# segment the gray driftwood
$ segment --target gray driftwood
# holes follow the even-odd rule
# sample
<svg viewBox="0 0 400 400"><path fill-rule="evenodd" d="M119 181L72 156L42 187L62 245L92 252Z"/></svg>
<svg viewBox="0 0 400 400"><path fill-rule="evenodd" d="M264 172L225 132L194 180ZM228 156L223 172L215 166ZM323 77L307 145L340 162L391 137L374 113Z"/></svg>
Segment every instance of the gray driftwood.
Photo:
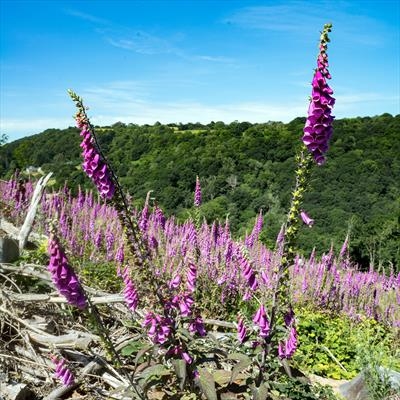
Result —
<svg viewBox="0 0 400 400"><path fill-rule="evenodd" d="M51 172L45 176L40 178L36 185L28 211L27 215L19 233L18 237L19 243L19 248L21 252L23 250L27 242L30 233L32 229L32 227L38 206L43 192L48 181L52 175L52 172Z"/></svg>

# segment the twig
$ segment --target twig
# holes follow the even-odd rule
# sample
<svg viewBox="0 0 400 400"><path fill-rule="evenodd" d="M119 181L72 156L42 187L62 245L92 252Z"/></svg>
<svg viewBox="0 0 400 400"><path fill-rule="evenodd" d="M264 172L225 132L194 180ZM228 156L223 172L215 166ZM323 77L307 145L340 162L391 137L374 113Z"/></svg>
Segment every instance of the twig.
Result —
<svg viewBox="0 0 400 400"><path fill-rule="evenodd" d="M323 345L320 345L320 347L328 353L328 354L332 359L340 368L346 372L349 372L346 369L327 347Z"/></svg>

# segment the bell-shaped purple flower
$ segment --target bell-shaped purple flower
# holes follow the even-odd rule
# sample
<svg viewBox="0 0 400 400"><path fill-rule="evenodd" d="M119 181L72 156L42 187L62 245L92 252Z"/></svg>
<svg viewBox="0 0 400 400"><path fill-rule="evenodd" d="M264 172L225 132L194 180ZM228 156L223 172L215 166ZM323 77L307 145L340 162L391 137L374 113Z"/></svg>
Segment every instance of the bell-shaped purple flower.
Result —
<svg viewBox="0 0 400 400"><path fill-rule="evenodd" d="M301 218L304 223L305 224L311 228L315 222L314 219L310 218L306 212L305 211L301 211L300 214Z"/></svg>
<svg viewBox="0 0 400 400"><path fill-rule="evenodd" d="M206 336L207 333L205 328L203 320L201 317L202 316L198 316L190 322L189 327L189 332L194 333L198 333L201 337Z"/></svg>
<svg viewBox="0 0 400 400"><path fill-rule="evenodd" d="M187 272L187 287L189 291L193 293L195 290L196 281L197 269L196 265L192 263L190 263L189 266L189 268Z"/></svg>
<svg viewBox="0 0 400 400"><path fill-rule="evenodd" d="M258 288L258 283L256 279L256 275L252 267L251 266L250 262L243 254L239 254L238 261L239 261L239 265L242 275L245 279L247 282L250 289L254 291Z"/></svg>
<svg viewBox="0 0 400 400"><path fill-rule="evenodd" d="M285 358L288 359L292 357L296 350L298 345L297 332L295 327L294 325L290 328L288 337L285 342L280 342L278 346L278 354L281 359Z"/></svg>
<svg viewBox="0 0 400 400"><path fill-rule="evenodd" d="M61 295L62 295L67 299L68 303L82 309L87 308L87 301L81 285L76 274L68 262L66 255L61 247L57 237L53 234L50 238L49 247L50 259L48 269L51 274L53 282Z"/></svg>
<svg viewBox="0 0 400 400"><path fill-rule="evenodd" d="M237 329L237 337L240 343L243 343L246 339L247 334L247 330L245 326L243 318L239 318L238 320Z"/></svg>
<svg viewBox="0 0 400 400"><path fill-rule="evenodd" d="M269 334L270 328L269 322L265 311L264 305L260 305L260 306L255 315L253 318L253 322L260 328L260 337L264 338Z"/></svg>
<svg viewBox="0 0 400 400"><path fill-rule="evenodd" d="M168 339L171 332L171 322L169 318L163 317L159 315L149 312L145 317L143 324L144 327L149 327L148 334L149 338L156 344L161 344L165 343Z"/></svg>

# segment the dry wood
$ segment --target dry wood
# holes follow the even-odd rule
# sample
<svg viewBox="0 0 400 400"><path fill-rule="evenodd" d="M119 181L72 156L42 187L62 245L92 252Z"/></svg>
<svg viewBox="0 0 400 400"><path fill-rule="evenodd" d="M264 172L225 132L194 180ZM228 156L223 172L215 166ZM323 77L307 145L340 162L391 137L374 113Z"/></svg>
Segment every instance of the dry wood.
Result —
<svg viewBox="0 0 400 400"><path fill-rule="evenodd" d="M21 252L23 250L27 242L30 233L32 229L32 227L38 206L43 192L48 181L52 175L52 171L45 176L46 177L41 177L37 183L32 196L31 203L28 210L25 220L22 226L18 235L19 246Z"/></svg>
<svg viewBox="0 0 400 400"><path fill-rule="evenodd" d="M20 293L15 293L7 290L7 294L12 301L21 302L25 302L30 303L35 302L58 303L68 303L66 299L60 296L48 294ZM123 295L116 294L112 294L107 296L99 296L90 298L92 304L105 304L120 303L125 301Z"/></svg>
<svg viewBox="0 0 400 400"><path fill-rule="evenodd" d="M75 385L66 386L62 386L58 387L45 397L43 400L52 400L59 399L69 393L81 384L86 376L92 374L99 374L99 372L103 370L103 365L96 360L94 360L88 364L81 370L79 379L76 379Z"/></svg>

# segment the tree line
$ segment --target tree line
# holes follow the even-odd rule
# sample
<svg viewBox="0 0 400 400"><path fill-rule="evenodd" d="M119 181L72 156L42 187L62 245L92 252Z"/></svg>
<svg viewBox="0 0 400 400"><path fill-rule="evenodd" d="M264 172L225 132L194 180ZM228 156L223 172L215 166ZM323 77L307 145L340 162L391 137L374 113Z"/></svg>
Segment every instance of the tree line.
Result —
<svg viewBox="0 0 400 400"><path fill-rule="evenodd" d="M306 118L297 118L289 123L271 122L255 124L235 121L229 124L214 121L208 124L192 123L141 125L118 123L96 129L101 147L127 191L132 195L135 205L142 206L149 190L151 199L164 209L166 213L183 220L191 215L196 174L200 177L203 195L201 213L208 221L228 219L232 230L239 237L251 231L256 215L263 209L265 225L260 239L272 248L281 224L284 220L293 185L294 155L301 145L301 136ZM299 246L307 256L314 248L320 253L329 251L331 245L338 250L350 229L351 258L365 269L370 267L400 270L400 115L384 114L380 116L336 119L327 163L314 170L313 183L305 202L305 209L315 221L313 228L302 227ZM57 188L66 184L75 191L79 186L89 188L90 184L81 169L80 138L77 128L71 127L63 130L53 129L0 146L0 176L7 179L17 170L24 171L28 166L40 167L44 172L53 171Z"/></svg>

